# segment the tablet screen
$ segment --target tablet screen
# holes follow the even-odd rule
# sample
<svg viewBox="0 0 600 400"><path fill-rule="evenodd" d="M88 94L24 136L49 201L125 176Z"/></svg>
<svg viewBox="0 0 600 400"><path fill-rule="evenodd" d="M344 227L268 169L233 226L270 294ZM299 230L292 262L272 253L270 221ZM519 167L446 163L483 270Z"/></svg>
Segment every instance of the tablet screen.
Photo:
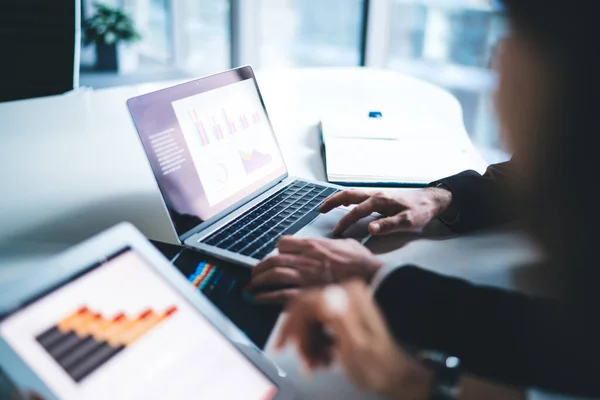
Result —
<svg viewBox="0 0 600 400"><path fill-rule="evenodd" d="M62 399L137 399L160 398L235 399L269 400L276 395L277 387L209 322L156 272L133 250L125 249L13 314L2 323L0 331L5 340L42 380L55 395Z"/></svg>

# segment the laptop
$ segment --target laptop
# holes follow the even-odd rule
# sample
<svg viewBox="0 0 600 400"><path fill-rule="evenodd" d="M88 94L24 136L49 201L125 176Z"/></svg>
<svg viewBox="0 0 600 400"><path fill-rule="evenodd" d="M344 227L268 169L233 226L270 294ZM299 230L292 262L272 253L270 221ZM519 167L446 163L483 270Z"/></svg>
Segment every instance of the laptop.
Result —
<svg viewBox="0 0 600 400"><path fill-rule="evenodd" d="M188 246L204 250L221 258L252 266L275 250L278 238L284 235L296 235L306 237L332 237L332 229L347 210L339 209L325 215L318 213L318 207L327 198L340 190L337 186L290 177L280 150L251 66L245 66L129 99L127 105L160 190L175 233L180 242ZM347 235L357 239L368 237L367 219L352 228Z"/></svg>
<svg viewBox="0 0 600 400"><path fill-rule="evenodd" d="M81 244L50 261L44 270L52 270L53 276L31 295L18 301L0 316L0 367L22 394L34 392L46 399L112 399L185 398L269 400L294 398L291 387L285 375L251 343L243 333L203 296L198 296L196 288L183 276L130 224L121 224Z"/></svg>

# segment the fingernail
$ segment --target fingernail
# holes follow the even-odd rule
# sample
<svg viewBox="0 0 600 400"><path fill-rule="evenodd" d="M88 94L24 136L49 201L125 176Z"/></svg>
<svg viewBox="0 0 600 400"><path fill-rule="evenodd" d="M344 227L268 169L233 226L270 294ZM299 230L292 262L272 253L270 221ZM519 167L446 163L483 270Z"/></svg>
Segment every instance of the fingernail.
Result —
<svg viewBox="0 0 600 400"><path fill-rule="evenodd" d="M371 229L373 233L376 233L380 231L380 225L378 223L375 223L371 224Z"/></svg>

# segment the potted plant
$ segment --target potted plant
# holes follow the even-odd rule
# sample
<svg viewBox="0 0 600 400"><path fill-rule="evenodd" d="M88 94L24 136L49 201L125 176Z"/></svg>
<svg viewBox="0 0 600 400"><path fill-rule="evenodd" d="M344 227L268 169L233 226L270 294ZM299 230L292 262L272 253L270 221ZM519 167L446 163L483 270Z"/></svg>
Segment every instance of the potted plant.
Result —
<svg viewBox="0 0 600 400"><path fill-rule="evenodd" d="M83 27L84 33L84 43L86 46L93 43L96 45L96 69L106 71L121 71L119 59L123 57L122 45L132 44L141 38L134 25L133 21L126 13L119 9L100 3L94 3L96 11L92 17L84 21Z"/></svg>

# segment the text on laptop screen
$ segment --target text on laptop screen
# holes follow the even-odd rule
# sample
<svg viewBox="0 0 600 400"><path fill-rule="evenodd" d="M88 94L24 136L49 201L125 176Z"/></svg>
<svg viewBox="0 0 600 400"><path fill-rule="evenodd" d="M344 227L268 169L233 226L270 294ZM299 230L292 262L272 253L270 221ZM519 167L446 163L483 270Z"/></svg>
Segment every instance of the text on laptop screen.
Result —
<svg viewBox="0 0 600 400"><path fill-rule="evenodd" d="M254 80L237 75L232 75L235 71L225 73L180 85L133 99L128 105L178 234L184 233L255 192L286 172L285 165ZM209 89L203 86L204 81L224 79L220 76L227 76L227 81Z"/></svg>
<svg viewBox="0 0 600 400"><path fill-rule="evenodd" d="M126 249L113 256L107 261L39 299L6 319L0 326L2 337L60 399L139 399L160 398L167 399L184 398L269 400L275 396L278 388L223 336L192 306L148 265L136 252Z"/></svg>

